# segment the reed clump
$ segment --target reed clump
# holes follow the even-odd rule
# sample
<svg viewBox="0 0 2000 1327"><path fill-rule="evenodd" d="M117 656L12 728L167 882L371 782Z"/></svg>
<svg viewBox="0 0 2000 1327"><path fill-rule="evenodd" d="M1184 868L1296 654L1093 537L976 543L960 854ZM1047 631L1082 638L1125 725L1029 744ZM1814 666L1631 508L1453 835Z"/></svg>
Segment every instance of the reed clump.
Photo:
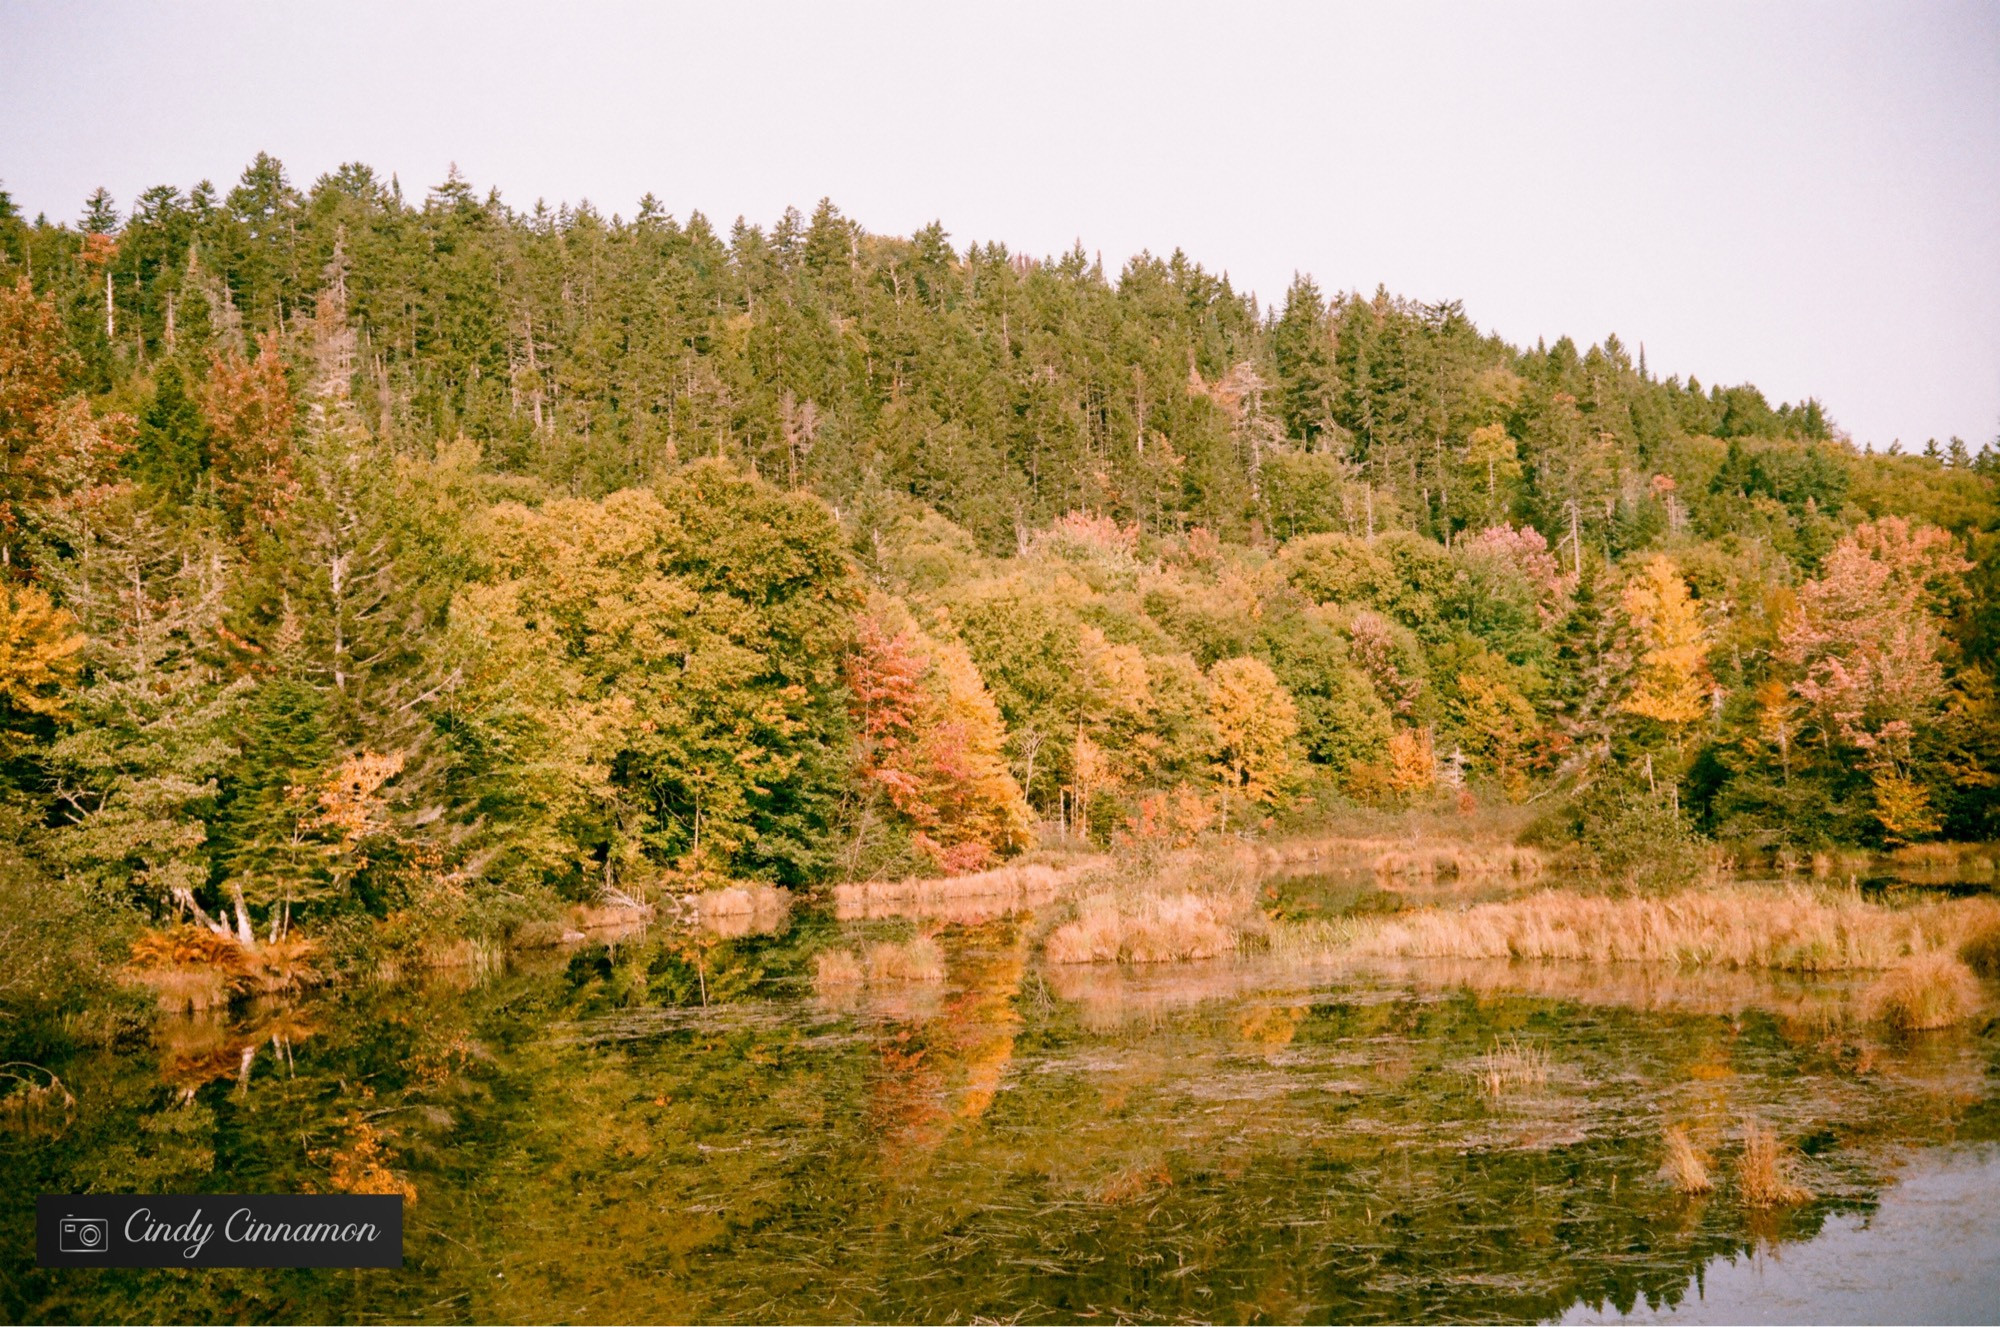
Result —
<svg viewBox="0 0 2000 1327"><path fill-rule="evenodd" d="M849 949L825 950L814 956L814 986L817 991L856 989L866 981L866 971L859 957Z"/></svg>
<svg viewBox="0 0 2000 1327"><path fill-rule="evenodd" d="M1990 978L2000 978L2000 919L1982 928L1965 941L1960 950L1960 956L1976 974Z"/></svg>
<svg viewBox="0 0 2000 1327"><path fill-rule="evenodd" d="M919 935L904 943L882 942L871 946L867 953L866 968L869 982L875 984L900 982L915 983L942 982L947 974L943 951L932 937Z"/></svg>
<svg viewBox="0 0 2000 1327"><path fill-rule="evenodd" d="M1738 1196L1744 1205L1755 1208L1795 1206L1812 1200L1812 1192L1792 1180L1789 1173L1790 1150L1767 1128L1753 1121L1745 1126L1743 1147L1736 1164Z"/></svg>
<svg viewBox="0 0 2000 1327"><path fill-rule="evenodd" d="M1119 961L1141 963L1203 959L1234 951L1238 934L1226 906L1211 898L1184 891L1167 894L1096 893L1081 900L1075 919L1055 928L1044 944L1048 961L1060 964Z"/></svg>
<svg viewBox="0 0 2000 1327"><path fill-rule="evenodd" d="M836 914L841 920L872 919L897 916L921 916L950 921L981 920L1050 901L1064 884L1086 870L1102 868L1103 858L1095 857L1061 867L1040 863L1020 864L962 876L896 881L873 881L837 884L832 888Z"/></svg>
<svg viewBox="0 0 2000 1327"><path fill-rule="evenodd" d="M1376 856L1371 866L1378 876L1426 881L1492 879L1524 881L1538 877L1546 865L1546 856L1537 848L1512 844L1480 844L1444 842L1385 850Z"/></svg>
<svg viewBox="0 0 2000 1327"><path fill-rule="evenodd" d="M1683 1128L1675 1126L1667 1128L1664 1134L1665 1157L1661 1174L1676 1191L1688 1196L1707 1194L1714 1188L1707 1160L1695 1146Z"/></svg>
<svg viewBox="0 0 2000 1327"><path fill-rule="evenodd" d="M1981 991L1972 970L1957 956L1947 951L1937 951L1910 956L1890 969L1870 988L1863 1001L1868 1016L1903 1031L1924 1031L1948 1027L1972 1015L1981 1004Z"/></svg>
<svg viewBox="0 0 2000 1327"><path fill-rule="evenodd" d="M1482 1059L1478 1079L1482 1093L1496 1100L1538 1090L1546 1084L1549 1075L1550 1061L1546 1050L1538 1046L1524 1044L1515 1037L1491 1048Z"/></svg>
<svg viewBox="0 0 2000 1327"><path fill-rule="evenodd" d="M1551 890L1458 911L1429 910L1397 915L1357 941L1357 952L1388 957L1538 959L1664 964L1684 968L1712 967L1827 972L1886 968L1911 955L1951 948L1986 925L2000 924L2000 900L1954 899L1901 909L1864 901L1856 891L1805 886L1722 885L1693 888L1666 896L1612 897Z"/></svg>

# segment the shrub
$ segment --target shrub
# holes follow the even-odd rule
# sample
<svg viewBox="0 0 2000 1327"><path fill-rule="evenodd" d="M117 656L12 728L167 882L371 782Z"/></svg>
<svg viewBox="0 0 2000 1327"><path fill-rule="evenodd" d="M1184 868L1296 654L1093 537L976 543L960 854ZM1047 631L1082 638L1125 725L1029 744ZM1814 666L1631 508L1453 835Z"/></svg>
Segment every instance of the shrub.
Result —
<svg viewBox="0 0 2000 1327"><path fill-rule="evenodd" d="M1650 783L1641 771L1607 769L1592 783L1578 791L1568 803L1531 828L1529 839L1550 848L1580 847L1602 871L1637 889L1656 891L1686 884L1702 874L1707 844L1681 809L1674 787L1665 778Z"/></svg>

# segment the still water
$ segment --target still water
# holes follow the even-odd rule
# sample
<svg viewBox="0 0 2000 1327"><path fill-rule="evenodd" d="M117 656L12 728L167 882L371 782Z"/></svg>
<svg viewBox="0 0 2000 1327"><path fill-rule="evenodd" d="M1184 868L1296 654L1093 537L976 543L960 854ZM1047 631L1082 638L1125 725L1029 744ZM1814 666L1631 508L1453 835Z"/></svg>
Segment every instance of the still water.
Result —
<svg viewBox="0 0 2000 1327"><path fill-rule="evenodd" d="M69 1118L1 1131L0 1315L11 1321L1050 1321L1601 1320L1629 1313L1752 1321L1883 1316L1883 1288L1981 1262L2000 1266L2000 1165L1978 1144L2000 1138L1993 1024L1898 1040L1856 1022L1850 985L1635 970L1416 964L1358 967L1243 958L1144 970L1043 966L1033 916L974 910L848 920L811 908L695 934L653 932L500 967L327 992L303 1002L166 1025L155 1043L53 1065L78 1098ZM33 1194L69 1191L336 1191L406 1192L406 1265L399 1271L41 1271L32 1264ZM1727 1167L1749 1118L1797 1144L1794 1177L1817 1196L1802 1208L1750 1213L1735 1201ZM943 981L815 982L817 954L906 941L922 932L943 948ZM1716 1161L1717 1192L1689 1200L1660 1178L1662 1129L1680 1126ZM1950 1203L1899 1200L1896 1176L1956 1175L1976 1170ZM1980 1288L1923 1316L1993 1318ZM1327 907L1376 907L1363 891ZM1888 1233L1895 1256L1865 1260Z"/></svg>

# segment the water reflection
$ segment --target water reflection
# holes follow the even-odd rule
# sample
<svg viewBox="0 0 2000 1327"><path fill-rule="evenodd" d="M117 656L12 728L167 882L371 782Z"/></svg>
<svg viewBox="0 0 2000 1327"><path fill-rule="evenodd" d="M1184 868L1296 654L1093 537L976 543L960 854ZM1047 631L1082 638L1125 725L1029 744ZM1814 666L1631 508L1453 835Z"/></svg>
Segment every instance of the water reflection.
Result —
<svg viewBox="0 0 2000 1327"><path fill-rule="evenodd" d="M1522 1319L1684 1302L1702 1269L1755 1248L1790 1250L1871 1205L1892 1160L1907 1145L2000 1135L1990 1028L1894 1039L1858 1023L1846 984L1552 966L1288 963L1266 956L1141 969L1040 964L1030 884L1018 880L957 913L940 897L851 899L837 910L748 906L490 969L476 981L348 987L303 1004L165 1028L153 1055L101 1052L58 1067L78 1101L61 1134L0 1133L22 1177L3 1199L21 1230L34 1191L371 1189L413 1195L404 1269L370 1274L41 1272L15 1244L0 1275L0 1314L20 1319L655 1320ZM1660 1178L1663 1129L1676 1126L1721 1161L1752 1117L1791 1141L1814 1203L1751 1217L1728 1189L1684 1199ZM1389 907L1373 880L1321 888L1321 907ZM852 955L853 980L821 979L831 953Z"/></svg>

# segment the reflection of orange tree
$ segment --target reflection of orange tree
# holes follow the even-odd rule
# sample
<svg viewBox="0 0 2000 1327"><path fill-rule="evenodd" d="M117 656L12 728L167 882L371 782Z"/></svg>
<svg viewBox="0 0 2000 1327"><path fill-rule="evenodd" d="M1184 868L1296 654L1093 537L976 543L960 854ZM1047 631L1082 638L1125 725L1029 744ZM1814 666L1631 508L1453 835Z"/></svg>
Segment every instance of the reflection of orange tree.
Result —
<svg viewBox="0 0 2000 1327"><path fill-rule="evenodd" d="M385 1143L394 1136L376 1123L377 1113L357 1108L347 1111L337 1126L346 1134L344 1141L334 1147L308 1151L313 1160L328 1167L328 1185L337 1192L363 1194L401 1194L409 1205L417 1201L417 1189L411 1181L390 1168ZM365 1087L360 1091L364 1102L373 1099L373 1091Z"/></svg>
<svg viewBox="0 0 2000 1327"><path fill-rule="evenodd" d="M1007 921L974 930L967 939L1005 946L994 951L960 955L953 969L958 985L937 1016L913 1027L901 1027L877 1044L877 1061L870 1085L870 1120L884 1141L883 1154L886 1172L896 1175L914 1156L934 1151L957 1125L978 1120L990 1108L1012 1058L1021 1020L1014 1006L1024 969L1025 938Z"/></svg>
<svg viewBox="0 0 2000 1327"><path fill-rule="evenodd" d="M292 1044L312 1036L317 1029L307 1017L294 1009L281 1007L252 1017L249 1021L233 1026L221 1017L161 1019L156 1030L161 1078L186 1098L211 1081L234 1076L245 1089L258 1052L267 1045L281 1068L290 1069Z"/></svg>

